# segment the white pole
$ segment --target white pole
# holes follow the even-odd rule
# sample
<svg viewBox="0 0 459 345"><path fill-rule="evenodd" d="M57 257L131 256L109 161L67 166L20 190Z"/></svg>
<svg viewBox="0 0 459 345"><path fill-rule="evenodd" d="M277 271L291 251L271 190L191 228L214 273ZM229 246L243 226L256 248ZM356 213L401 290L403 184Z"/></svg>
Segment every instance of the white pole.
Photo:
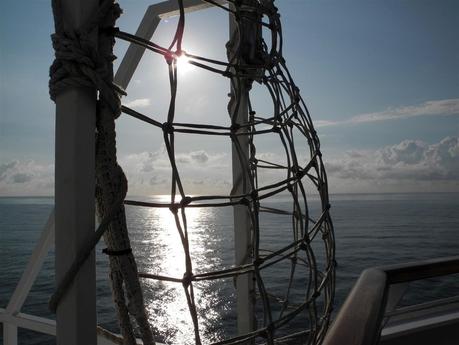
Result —
<svg viewBox="0 0 459 345"><path fill-rule="evenodd" d="M255 296L255 291L254 278L252 273L247 273L236 277L236 290L237 324L238 334L240 335L251 332L255 329L255 316L254 312ZM235 253L235 265L241 265L251 263L251 221L249 212L246 205L238 205L233 208L234 219ZM232 194L236 195L250 192L249 177L240 160L238 152L234 143L232 145L232 163L233 185ZM248 91L243 81L239 84L235 85L240 91L241 96L237 116L235 123L242 126L248 122ZM241 135L236 137L243 157L247 166L249 161L249 144L247 135ZM229 25L230 29L230 41L237 29L237 24L232 15L230 15ZM234 56L236 47L233 45L233 51L230 52L230 56ZM237 90L231 89L233 97L237 94ZM246 127L238 131L247 131ZM247 182L244 186L243 180ZM230 109L232 115L233 109Z"/></svg>
<svg viewBox="0 0 459 345"><path fill-rule="evenodd" d="M114 78L115 83L124 89L126 89L144 53L146 48L142 47L142 46L131 43L128 48L124 57L119 66ZM154 7L150 6L146 12L137 30L135 35L144 39L149 40L151 39L155 31L161 20L154 11Z"/></svg>
<svg viewBox="0 0 459 345"><path fill-rule="evenodd" d="M55 182L55 210L56 214L55 257L56 283L60 282L84 243L93 235L95 226L95 141L96 95L95 89L81 88L68 88L56 97ZM57 345L97 345L96 330L95 258L93 252L82 267L57 307ZM98 7L99 0L61 0L64 27L69 31L80 27ZM97 31L90 39L97 40Z"/></svg>
<svg viewBox="0 0 459 345"><path fill-rule="evenodd" d="M18 345L18 329L17 325L14 324L9 322L4 322L3 325L3 333L4 345Z"/></svg>

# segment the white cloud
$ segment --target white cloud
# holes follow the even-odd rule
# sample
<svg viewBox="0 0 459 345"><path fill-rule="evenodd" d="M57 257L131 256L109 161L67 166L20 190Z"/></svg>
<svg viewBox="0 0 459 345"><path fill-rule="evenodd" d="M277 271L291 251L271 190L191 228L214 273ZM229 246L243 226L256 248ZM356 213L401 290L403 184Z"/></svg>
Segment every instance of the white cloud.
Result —
<svg viewBox="0 0 459 345"><path fill-rule="evenodd" d="M146 98L142 98L138 99L135 99L122 104L130 108L143 108L148 107L151 103L150 99Z"/></svg>
<svg viewBox="0 0 459 345"><path fill-rule="evenodd" d="M339 192L385 192L442 191L459 190L459 139L455 137L447 137L437 143L430 144L417 140L405 140L397 144L373 150L356 150L347 152L335 159L330 159L325 155L325 167L329 177L330 191L334 193ZM229 193L231 186L231 157L224 153L217 154L201 150L175 153L177 164L186 192L190 194L202 194ZM128 177L131 195L148 194L169 194L172 172L166 150L162 146L159 150L125 156L121 163ZM258 175L260 186L266 185L285 178L283 170L260 169ZM257 158L282 164L286 163L283 154L271 152L258 152ZM300 156L301 165L307 161L307 155Z"/></svg>
<svg viewBox="0 0 459 345"><path fill-rule="evenodd" d="M431 144L417 140L405 140L397 144L373 150L356 150L347 152L334 159L324 154L325 167L329 177L330 192L399 192L422 191L459 191L459 137L446 137L437 143ZM229 194L231 187L231 156L227 153L213 153L203 150L176 153L176 159L181 179L187 194ZM121 156L119 161L129 179L129 195L166 194L170 193L172 171L166 149L161 146L158 150ZM32 161L13 161L0 164L0 195L53 195L54 166L50 164L42 164ZM260 186L281 180L284 176L284 170L260 169L258 174ZM284 164L285 157L281 153L267 152L258 152L257 158ZM300 158L303 164L306 160L306 155Z"/></svg>
<svg viewBox="0 0 459 345"><path fill-rule="evenodd" d="M229 183L231 171L227 155L224 153L210 153L203 150L183 152L177 152L175 155L180 178L187 194L201 194L221 192L229 193L230 187ZM156 151L131 154L121 157L120 162L127 176L129 183L129 191L130 195L160 194L170 194L172 169L165 147L163 146Z"/></svg>
<svg viewBox="0 0 459 345"><path fill-rule="evenodd" d="M316 128L324 127L336 125L342 123L337 121L321 120L316 120L312 122Z"/></svg>
<svg viewBox="0 0 459 345"><path fill-rule="evenodd" d="M199 151L190 153L190 156L192 160L198 163L202 163L200 164L206 163L209 159L209 158L208 154L204 151Z"/></svg>
<svg viewBox="0 0 459 345"><path fill-rule="evenodd" d="M329 121L323 120L315 121L316 127L322 127L346 124L354 124L367 123L399 119L403 119L422 116L438 116L459 115L459 98L454 99L438 100L427 101L417 105L404 106L398 107L390 107L382 111L362 114L358 115L346 120L340 121Z"/></svg>
<svg viewBox="0 0 459 345"><path fill-rule="evenodd" d="M338 179L342 182L333 182L337 184L342 183L359 184L368 186L372 184L381 188L385 185L404 187L425 186L429 183L433 189L436 186L442 190L450 188L459 189L459 137L446 137L436 144L429 144L416 140L405 140L398 144L371 151L354 151L346 153L343 158L326 161L326 170L331 178Z"/></svg>
<svg viewBox="0 0 459 345"><path fill-rule="evenodd" d="M40 164L33 161L21 161L15 160L9 162L0 164L0 195L5 196L13 196L48 195L52 195L54 190L54 166L51 164Z"/></svg>

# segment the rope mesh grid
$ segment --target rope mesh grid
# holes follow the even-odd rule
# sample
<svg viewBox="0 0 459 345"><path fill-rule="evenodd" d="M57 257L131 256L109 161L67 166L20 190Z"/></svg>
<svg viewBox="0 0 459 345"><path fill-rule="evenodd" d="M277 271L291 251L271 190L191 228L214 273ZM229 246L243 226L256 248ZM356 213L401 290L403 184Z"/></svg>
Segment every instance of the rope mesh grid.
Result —
<svg viewBox="0 0 459 345"><path fill-rule="evenodd" d="M313 126L309 112L286 66L282 53L282 34L279 16L272 1L228 1L229 6L223 6L211 1L203 0L231 13L237 25L235 42L228 42L229 62L219 61L188 53L182 50L182 40L185 27L185 10L182 0L178 0L180 14L174 39L168 48L116 29L114 33L115 37L141 46L153 52L164 56L168 68L171 94L167 119L165 123L122 105L122 112L163 131L164 143L172 170L169 204L132 200L124 200L126 205L156 208L168 208L172 214L183 246L186 270L182 278L144 273L139 273L140 277L182 284L193 324L196 344L201 344L197 307L194 294L193 284L200 281L234 278L240 275L252 274L257 288L257 314L260 320L258 328L250 333L214 343L219 344L236 344L254 341L272 344L298 342L317 345L323 338L328 325L333 302L335 277L334 242L333 228L329 213L327 180L321 156L319 140ZM246 207L250 217L251 245L250 263L231 267L223 270L194 274L188 233L186 208L202 208L240 206ZM176 134L183 135L189 134L227 137L232 144L242 168L241 175L246 192L238 194L188 196L185 191L175 157L175 138ZM186 55L190 64L229 79L232 89L229 111L231 126L222 126L174 122L177 88L177 58ZM260 240L263 230L260 226L261 213L290 216L291 220L293 240L289 245L274 251L260 249ZM248 121L241 125L237 120L239 109L243 106L241 90L251 88L254 81L265 87L271 96L274 107L273 114L266 116L258 115L248 97ZM273 265L289 261L290 271L288 287L283 296L272 295L265 286L262 274ZM286 165L258 158L255 141L259 135L277 135L282 145L286 158ZM306 267L309 271L305 297L301 303L289 303L298 266ZM321 214L317 219L312 219L309 214L305 184L305 179L311 181L320 194ZM303 312L309 314L309 323L305 330L292 334L276 331ZM288 211L262 205L264 200L287 192L292 201L292 210ZM275 169L284 173L284 179L263 186L259 182L259 171ZM310 159L303 166L295 147L295 141L299 136L306 138L309 148ZM320 234L324 248L323 267L319 267L313 248L314 240ZM271 38L271 48L261 37L261 28L267 29ZM249 51L243 47L247 38L255 37L250 43L255 49ZM249 156L245 155L241 140L244 136L247 140ZM253 30L259 30L259 35L253 36Z"/></svg>
<svg viewBox="0 0 459 345"><path fill-rule="evenodd" d="M164 142L172 170L170 203L152 203L125 199L124 204L129 205L169 209L174 218L185 256L185 272L182 278L139 273L139 277L159 280L182 284L193 325L196 344L202 344L193 284L202 281L219 280L247 275L252 276L256 287L258 324L255 330L214 344L232 344L260 342L269 344L297 342L311 344L320 344L327 328L333 303L335 277L334 242L333 226L330 217L326 174L321 157L319 141L306 106L286 66L282 53L282 34L279 15L272 0L228 0L228 7L209 0L202 0L230 13L235 23L234 33L227 45L228 61L220 61L182 52L182 40L185 27L185 12L183 0L178 0L180 12L176 33L168 48L112 28L121 11L112 0L102 0L98 12L79 32L66 32L63 26L59 0L53 0L56 28L53 42L56 52L56 59L51 68L50 91L53 100L62 89L69 87L96 87L100 96L97 117L97 197L100 225L93 237L82 250L51 298L50 307L54 311L83 263L103 234L108 247L106 252L110 257L112 283L125 344L134 344L135 340L128 313L135 316L140 327L144 344L153 343L141 292L137 280L137 267L131 252L122 202L127 189L124 173L116 161L116 148L114 119L122 112L162 130ZM224 207L243 207L250 218L250 255L248 262L222 270L194 274L186 215L187 208ZM164 57L168 66L171 94L167 119L164 123L119 104L119 96L124 92L113 84L112 48L113 36L141 46ZM175 158L175 133L227 137L231 143L241 169L238 183L242 185L242 192L233 192L228 195L212 195L188 196L185 192ZM232 91L228 109L231 121L231 126L221 126L174 122L177 91L177 58L186 55L190 64L229 79ZM271 251L260 247L263 232L261 213L290 217L293 241L286 246ZM263 135L278 136L286 158L286 163L273 162L257 156L256 139ZM267 288L263 275L274 266L289 264L288 286L281 296L274 294ZM253 109L249 91L255 81L267 89L274 105L273 113L267 116L260 115ZM311 182L320 194L320 215L313 220L308 208L305 181ZM302 285L306 291L300 303L291 303L295 279L301 267L307 269L307 282ZM265 200L286 193L292 199L292 210L283 210L264 205ZM309 317L303 330L296 333L280 331L303 312ZM284 175L282 180L266 184L261 183L260 175L261 171L280 171ZM306 139L309 147L309 159L302 165L301 153L297 154L295 143L300 137ZM99 31L99 47L92 47L86 37L98 27ZM318 234L322 237L323 253L320 259L314 251ZM245 107L246 100L249 118L242 122L238 118L241 109ZM270 37L270 46L263 40L262 31L267 30ZM125 293L130 301L126 306Z"/></svg>

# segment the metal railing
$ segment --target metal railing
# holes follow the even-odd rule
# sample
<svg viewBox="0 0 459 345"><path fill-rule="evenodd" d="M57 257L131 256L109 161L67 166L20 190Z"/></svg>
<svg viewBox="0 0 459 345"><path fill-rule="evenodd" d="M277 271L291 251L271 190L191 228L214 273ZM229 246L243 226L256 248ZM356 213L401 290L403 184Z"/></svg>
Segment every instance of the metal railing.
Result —
<svg viewBox="0 0 459 345"><path fill-rule="evenodd" d="M393 309L403 293L403 288L403 284L413 281L459 273L459 256L455 256L405 264L385 266L367 269L363 272L347 298L330 329L323 343L325 345L373 345L379 342L384 318L388 309ZM391 290L391 286L402 288Z"/></svg>
<svg viewBox="0 0 459 345"><path fill-rule="evenodd" d="M28 314L21 312L21 309L39 273L43 263L50 249L53 245L55 231L54 210L50 215L42 233L33 251L26 267L8 303L6 309L0 307L0 323L3 324L3 345L18 345L18 328L28 329L40 333L56 336L56 321L51 319ZM97 333L97 345L107 345L122 344L122 338L118 335L110 332L98 326Z"/></svg>

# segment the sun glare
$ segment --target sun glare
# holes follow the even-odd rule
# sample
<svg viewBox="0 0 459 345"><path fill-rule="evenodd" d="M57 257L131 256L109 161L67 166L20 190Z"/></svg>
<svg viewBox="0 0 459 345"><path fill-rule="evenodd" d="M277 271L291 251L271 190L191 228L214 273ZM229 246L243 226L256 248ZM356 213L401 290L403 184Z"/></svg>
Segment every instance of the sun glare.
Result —
<svg viewBox="0 0 459 345"><path fill-rule="evenodd" d="M195 68L194 67L194 66L188 62L191 60L184 54L183 54L178 57L177 58L177 69L178 73L182 74L186 74Z"/></svg>

